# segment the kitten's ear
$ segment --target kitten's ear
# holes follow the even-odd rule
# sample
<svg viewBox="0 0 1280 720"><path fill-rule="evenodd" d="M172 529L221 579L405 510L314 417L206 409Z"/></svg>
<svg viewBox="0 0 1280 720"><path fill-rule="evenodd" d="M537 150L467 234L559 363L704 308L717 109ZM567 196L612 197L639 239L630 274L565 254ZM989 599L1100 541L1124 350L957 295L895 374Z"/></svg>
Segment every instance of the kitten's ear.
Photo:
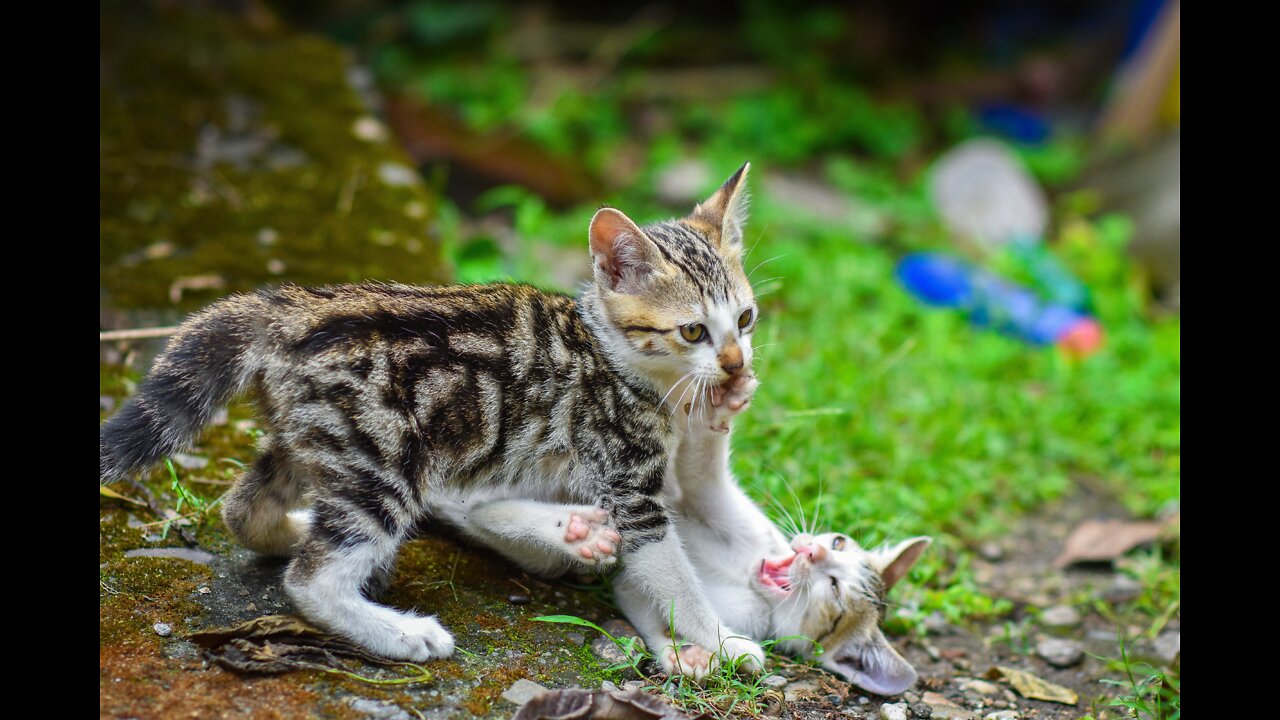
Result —
<svg viewBox="0 0 1280 720"><path fill-rule="evenodd" d="M602 208L596 212L590 224L589 235L591 253L593 258L595 279L600 286L621 293L634 293L640 290L649 276L654 273L660 261L659 251L632 220L618 210L611 208Z"/></svg>
<svg viewBox="0 0 1280 720"><path fill-rule="evenodd" d="M695 207L693 215L711 224L720 230L720 245L723 250L732 247L741 247L743 230L746 221L749 198L746 181L751 163L745 163L709 198Z"/></svg>
<svg viewBox="0 0 1280 720"><path fill-rule="evenodd" d="M922 536L909 539L890 547L883 547L871 552L870 562L880 575L883 581L886 592L907 574L910 569L917 561L932 541L930 537Z"/></svg>
<svg viewBox="0 0 1280 720"><path fill-rule="evenodd" d="M879 695L889 696L898 695L913 686L917 679L917 673L886 639L880 629L873 627L871 636L858 640L850 640L837 647L827 648L822 657L822 665L856 685Z"/></svg>

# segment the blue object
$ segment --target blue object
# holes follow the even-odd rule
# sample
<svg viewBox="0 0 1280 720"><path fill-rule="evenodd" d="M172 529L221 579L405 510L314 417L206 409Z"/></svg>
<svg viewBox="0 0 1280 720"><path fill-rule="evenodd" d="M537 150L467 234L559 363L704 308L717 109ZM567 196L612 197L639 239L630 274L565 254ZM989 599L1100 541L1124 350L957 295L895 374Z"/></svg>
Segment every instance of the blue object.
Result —
<svg viewBox="0 0 1280 720"><path fill-rule="evenodd" d="M1067 305L1041 299L1033 290L1009 282L989 272L949 255L938 253L913 253L902 259L897 268L897 276L910 293L929 305L961 310L975 326L988 328L1035 345L1057 344L1079 355L1089 354L1101 344L1101 330L1095 320Z"/></svg>

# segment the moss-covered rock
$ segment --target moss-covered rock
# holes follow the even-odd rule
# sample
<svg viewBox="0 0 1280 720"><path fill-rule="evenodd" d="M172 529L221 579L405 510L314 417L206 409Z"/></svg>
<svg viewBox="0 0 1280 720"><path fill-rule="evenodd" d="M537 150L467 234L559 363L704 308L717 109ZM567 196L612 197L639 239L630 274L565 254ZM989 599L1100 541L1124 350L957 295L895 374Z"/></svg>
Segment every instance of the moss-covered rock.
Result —
<svg viewBox="0 0 1280 720"><path fill-rule="evenodd" d="M286 280L309 284L379 279L432 284L449 278L432 225L437 210L436 199L348 81L350 65L342 49L324 39L283 28L258 8L239 16L165 3L162 10L137 3L108 3L101 6L100 111L100 278L105 308L166 309L175 317L224 294Z"/></svg>

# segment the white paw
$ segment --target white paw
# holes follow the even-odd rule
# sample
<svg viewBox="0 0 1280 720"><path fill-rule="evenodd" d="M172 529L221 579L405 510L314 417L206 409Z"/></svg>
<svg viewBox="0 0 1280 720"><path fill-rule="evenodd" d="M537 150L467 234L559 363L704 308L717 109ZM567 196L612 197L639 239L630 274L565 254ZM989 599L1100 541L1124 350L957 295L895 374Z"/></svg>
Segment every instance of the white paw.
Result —
<svg viewBox="0 0 1280 720"><path fill-rule="evenodd" d="M617 546L621 538L617 531L607 525L608 515L603 509L593 509L588 512L572 514L565 527L564 541L569 547L570 555L579 562L588 566L602 568L610 566L617 562Z"/></svg>
<svg viewBox="0 0 1280 720"><path fill-rule="evenodd" d="M669 675L683 675L699 681L718 666L718 659L712 652L698 645L686 644L677 651L671 644L666 647L659 664L665 673Z"/></svg>
<svg viewBox="0 0 1280 720"><path fill-rule="evenodd" d="M759 384L754 374L735 376L722 385L714 386L709 390L711 411L707 424L710 431L728 434L733 419L746 408Z"/></svg>
<svg viewBox="0 0 1280 720"><path fill-rule="evenodd" d="M454 639L433 617L422 617L403 613L391 626L392 634L371 648L391 659L423 662L430 659L449 657L454 651Z"/></svg>
<svg viewBox="0 0 1280 720"><path fill-rule="evenodd" d="M740 662L737 667L748 672L755 673L763 671L764 665L764 651L760 645L744 637L736 636L726 638L721 642L720 653L728 662Z"/></svg>

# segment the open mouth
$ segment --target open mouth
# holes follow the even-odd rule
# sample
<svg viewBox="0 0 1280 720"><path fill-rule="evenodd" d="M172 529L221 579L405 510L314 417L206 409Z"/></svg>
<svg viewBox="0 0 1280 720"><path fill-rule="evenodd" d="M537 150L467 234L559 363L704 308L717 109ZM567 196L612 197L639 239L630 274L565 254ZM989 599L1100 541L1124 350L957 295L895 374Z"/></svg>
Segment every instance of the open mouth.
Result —
<svg viewBox="0 0 1280 720"><path fill-rule="evenodd" d="M765 587L773 589L783 594L789 594L793 588L789 569L799 554L795 554L782 560L772 561L763 559L758 575L759 580Z"/></svg>

